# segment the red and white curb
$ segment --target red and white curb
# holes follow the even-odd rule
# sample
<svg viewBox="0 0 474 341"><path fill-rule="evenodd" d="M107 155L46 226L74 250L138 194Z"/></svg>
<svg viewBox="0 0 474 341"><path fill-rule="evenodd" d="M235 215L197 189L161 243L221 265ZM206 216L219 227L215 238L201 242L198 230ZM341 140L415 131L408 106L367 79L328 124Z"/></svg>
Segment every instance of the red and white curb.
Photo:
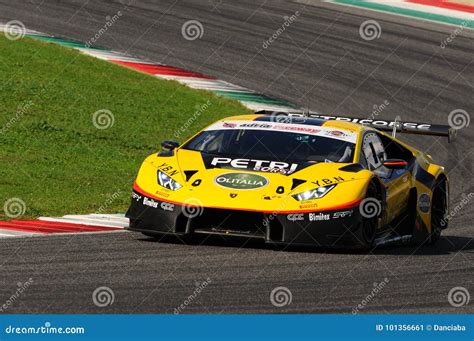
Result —
<svg viewBox="0 0 474 341"><path fill-rule="evenodd" d="M468 20L474 20L474 4L469 5L463 4L459 2L454 1L426 0L391 0L390 5L400 8L413 9L411 10L426 12L434 14L444 15L456 18ZM380 3L386 3L386 1L377 1Z"/></svg>
<svg viewBox="0 0 474 341"><path fill-rule="evenodd" d="M253 110L290 111L297 109L294 105L286 101L270 97L240 86L197 72L190 71L180 68L137 58L121 52L86 46L84 43L47 35L39 32L27 29L15 22L17 35L20 28L20 34L34 39L75 49L84 54L158 77L163 79L177 81L193 89L206 90L221 96L231 98L240 102L245 106ZM66 215L62 217L41 217L37 220L22 220L0 221L0 238L24 236L32 236L65 233L103 232L119 231L128 226L128 219L122 214L91 214L87 215ZM8 24L0 24L0 31L7 35L12 32L12 21Z"/></svg>
<svg viewBox="0 0 474 341"><path fill-rule="evenodd" d="M122 214L90 214L88 215L66 215L62 217L40 217L39 220L45 222L66 223L73 224L94 225L94 226L114 228L121 229L128 227L130 221Z"/></svg>
<svg viewBox="0 0 474 341"><path fill-rule="evenodd" d="M474 29L474 2L469 3L453 0L392 0L388 1L384 0L326 0L336 4L347 6L357 7L369 10L389 13L402 16L413 17L422 20L432 21L444 24L457 26L463 28Z"/></svg>
<svg viewBox="0 0 474 341"><path fill-rule="evenodd" d="M128 219L122 214L91 214L87 215L68 215L61 217L41 217L37 220L22 220L0 221L0 238L27 236L37 236L53 234L76 233L107 232L121 231L129 225Z"/></svg>
<svg viewBox="0 0 474 341"><path fill-rule="evenodd" d="M284 100L273 98L238 85L233 84L202 73L190 71L180 68L134 57L125 53L96 47L87 46L83 43L49 35L34 31L25 29L23 34L31 38L64 46L75 49L84 54L91 56L143 72L161 78L169 80L174 80L191 88L210 91L218 95L231 98L240 102L245 106L253 110L289 111L298 109L293 104ZM12 30L8 24L0 24L0 31L6 33Z"/></svg>

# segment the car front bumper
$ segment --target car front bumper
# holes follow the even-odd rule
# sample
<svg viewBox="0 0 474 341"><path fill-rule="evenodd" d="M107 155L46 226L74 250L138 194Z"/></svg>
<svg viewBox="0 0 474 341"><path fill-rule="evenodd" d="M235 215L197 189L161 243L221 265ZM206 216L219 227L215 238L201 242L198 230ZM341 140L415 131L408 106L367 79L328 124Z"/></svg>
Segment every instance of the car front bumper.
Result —
<svg viewBox="0 0 474 341"><path fill-rule="evenodd" d="M342 209L313 212L287 212L283 213L259 212L230 209L190 206L164 201L149 197L134 190L131 203L126 215L131 221L128 230L141 232L147 235L159 235L168 234L182 236L197 234L215 234L220 235L263 239L266 243L281 244L325 246L358 246L358 233L361 223L361 217L357 206Z"/></svg>

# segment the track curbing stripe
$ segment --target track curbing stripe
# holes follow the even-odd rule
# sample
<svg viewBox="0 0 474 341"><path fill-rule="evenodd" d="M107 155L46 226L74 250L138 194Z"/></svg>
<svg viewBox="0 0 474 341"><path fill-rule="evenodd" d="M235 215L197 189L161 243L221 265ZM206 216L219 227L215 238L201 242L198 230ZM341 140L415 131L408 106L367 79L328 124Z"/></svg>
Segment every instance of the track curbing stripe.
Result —
<svg viewBox="0 0 474 341"><path fill-rule="evenodd" d="M134 57L127 54L98 47L91 47L81 42L48 35L37 31L26 29L25 35L39 41L56 44L74 49L83 54L152 75L165 79L177 81L191 88L210 91L217 95L234 99L253 110L270 110L274 111L295 110L296 106L289 102L258 93L247 88L224 81L208 75L150 61ZM88 215L68 215L61 217L41 217L37 220L15 220L8 222L0 222L0 238L14 234L21 236L57 233L74 233L88 231L113 231L122 230L128 226L128 219L122 214L90 214ZM6 31L8 26L0 23L0 31Z"/></svg>

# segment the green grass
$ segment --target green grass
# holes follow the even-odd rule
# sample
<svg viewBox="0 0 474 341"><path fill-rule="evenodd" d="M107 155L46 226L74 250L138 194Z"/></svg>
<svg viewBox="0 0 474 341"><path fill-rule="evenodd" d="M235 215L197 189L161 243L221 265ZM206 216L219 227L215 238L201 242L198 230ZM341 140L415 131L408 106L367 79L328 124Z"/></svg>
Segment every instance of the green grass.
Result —
<svg viewBox="0 0 474 341"><path fill-rule="evenodd" d="M128 206L132 183L141 163L146 156L158 151L162 140L173 139L176 131L205 104L207 108L179 137L180 142L217 118L250 112L238 103L203 91L192 90L173 81L166 81L80 54L76 51L55 45L27 39L12 41L0 37L0 75L1 81L0 102L0 193L1 207L10 198L19 198L26 203L26 214L21 218L32 218L42 215L59 215L75 213L112 212L124 212ZM114 117L114 125L104 130L97 129L92 122L93 113L101 109L110 110ZM0 219L7 219L4 211L0 208Z"/></svg>

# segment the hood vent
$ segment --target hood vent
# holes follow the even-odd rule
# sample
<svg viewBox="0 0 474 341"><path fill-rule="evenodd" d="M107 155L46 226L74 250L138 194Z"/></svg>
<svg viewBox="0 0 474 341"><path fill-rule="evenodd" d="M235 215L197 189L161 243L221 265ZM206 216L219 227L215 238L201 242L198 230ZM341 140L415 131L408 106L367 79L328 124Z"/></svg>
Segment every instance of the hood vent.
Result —
<svg viewBox="0 0 474 341"><path fill-rule="evenodd" d="M184 171L185 177L186 182L188 182L192 176L198 172L197 170L186 170L188 171Z"/></svg>
<svg viewBox="0 0 474 341"><path fill-rule="evenodd" d="M306 182L306 180L298 179L292 179L292 185L291 190L292 190L302 184Z"/></svg>

